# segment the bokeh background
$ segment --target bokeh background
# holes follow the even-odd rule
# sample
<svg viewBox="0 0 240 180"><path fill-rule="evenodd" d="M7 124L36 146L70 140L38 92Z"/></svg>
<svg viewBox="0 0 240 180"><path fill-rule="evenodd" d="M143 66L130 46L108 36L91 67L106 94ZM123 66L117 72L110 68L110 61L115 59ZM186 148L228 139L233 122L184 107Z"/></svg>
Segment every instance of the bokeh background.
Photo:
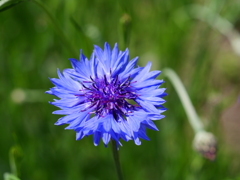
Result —
<svg viewBox="0 0 240 180"><path fill-rule="evenodd" d="M11 172L12 167L11 158L16 162L18 175L21 180L45 180L49 179L68 180L80 179L87 180L109 180L116 179L116 175L111 152L111 148L105 148L102 143L97 148L93 145L91 136L80 141L75 141L75 132L64 130L64 126L53 126L59 117L51 114L57 108L48 104L54 97L43 93L53 86L47 77L57 77L56 69L70 68L69 58L78 58L80 48L88 58L92 52L94 43L102 47L105 41L109 42L112 47L116 41L122 50L129 47L131 58L140 57L139 63L142 67L149 61L153 62L153 68L162 70L167 67L175 70L184 83L193 103L207 130L214 133L218 141L218 153L215 161L206 160L193 150L192 145L194 134L182 105L171 83L162 74L158 78L166 80L162 87L168 88L165 106L169 109L164 113L166 117L156 123L160 131L147 131L151 141L142 141L142 146L136 146L132 141L124 142L119 152L125 179L138 180L160 180L182 180L240 180L240 106L239 102L240 80L240 0L234 0L123 0L116 1L110 0L99 1L95 0L87 1L81 0L54 0L42 1L40 5L34 1L26 1L0 12L0 141L0 178L6 172Z"/></svg>

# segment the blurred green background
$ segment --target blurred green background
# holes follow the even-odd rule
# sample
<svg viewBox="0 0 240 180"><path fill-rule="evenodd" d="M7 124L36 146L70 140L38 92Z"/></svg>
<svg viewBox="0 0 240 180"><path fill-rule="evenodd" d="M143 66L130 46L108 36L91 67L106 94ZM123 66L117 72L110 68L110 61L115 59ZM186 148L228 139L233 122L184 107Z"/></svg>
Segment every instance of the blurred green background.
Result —
<svg viewBox="0 0 240 180"><path fill-rule="evenodd" d="M240 180L240 106L238 100L240 85L240 34L240 0L141 0L121 1L105 0L101 1L93 0L89 1L79 0L54 0L50 1L41 1L57 21L57 25L64 33L66 40L50 17L39 4L29 1L23 2L0 13L0 117L1 121L0 130L0 178L6 172L11 171L9 154L12 150L17 165L18 175L21 180L45 180L49 179L68 180L80 179L87 180L109 180L116 179L115 170L112 159L111 148L105 148L102 143L97 148L93 145L91 136L80 141L75 141L75 132L64 130L64 126L54 126L59 116L50 114L57 108L47 103L55 97L43 93L53 86L47 77L57 77L56 68L64 69L71 67L68 58L78 58L79 49L83 49L84 54L89 57L92 52L94 43L102 47L105 41L109 42L112 47L117 41L122 50L129 47L131 57L140 56L139 64L143 66L149 61L153 62L153 69L162 69L169 67L175 70L183 81L197 111L207 130L214 133L218 141L218 152L216 160L212 162L202 158L199 154L192 149L192 141L194 137L194 133L187 120L186 114L178 97L169 80L160 75L160 79L164 78L165 82L162 86L167 88L166 106L165 118L156 122L160 132L147 131L151 141L142 141L142 146L136 146L132 141L124 142L119 152L125 179L138 180L196 180Z"/></svg>

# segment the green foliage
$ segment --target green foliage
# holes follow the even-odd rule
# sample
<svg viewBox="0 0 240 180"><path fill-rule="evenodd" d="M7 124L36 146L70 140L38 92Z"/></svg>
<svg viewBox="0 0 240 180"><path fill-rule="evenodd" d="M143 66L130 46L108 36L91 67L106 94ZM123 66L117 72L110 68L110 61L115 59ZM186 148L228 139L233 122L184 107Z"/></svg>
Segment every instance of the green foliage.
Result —
<svg viewBox="0 0 240 180"><path fill-rule="evenodd" d="M25 1L27 0L0 0L0 12L2 12L10 8L11 8L20 3Z"/></svg>
<svg viewBox="0 0 240 180"><path fill-rule="evenodd" d="M120 1L106 0L102 1L92 0L66 1L62 0L48 1L38 1L34 0L22 3L16 0L6 1L0 0L0 93L1 101L0 106L1 122L0 151L0 176L4 175L5 180L30 179L34 180L53 179L63 180L67 179L104 180L117 179L114 167L110 148L105 148L102 144L97 147L93 145L91 136L75 142L75 132L64 130L64 126L53 126L59 117L50 113L57 109L47 103L53 98L43 93L52 86L48 78L57 76L56 69L70 68L69 58L77 58L79 49L83 49L86 56L90 56L94 43L103 47L105 40L112 45L117 41L122 49L128 47L132 58L136 56L140 56L139 65L145 65L147 61L153 61L153 69L172 68L178 73L191 97L198 113L203 120L207 129L216 135L219 143L219 151L216 159L213 163L201 158L192 148L192 142L194 134L188 123L187 118L179 99L171 84L167 80L163 86L167 87L166 119L156 122L160 132L147 131L151 141L143 141L141 146L137 146L132 142L124 142L119 152L125 179L140 180L150 179L155 180L163 179L170 180L182 179L191 180L198 180L225 179L238 180L240 176L239 153L233 154L231 150L237 150L235 145L227 145L225 138L228 134L222 130L221 115L228 106L236 101L239 91L239 58L233 51L228 38L220 34L218 30L196 17L185 17L192 13L189 5L196 4L204 5L223 18L227 19L233 24L234 32L238 30L239 12L240 6L239 1L235 0L230 1L220 0L207 1L173 0L160 1L156 0L144 0ZM14 158L16 163L17 175L12 170L11 159L8 154L12 147L19 147L13 152L18 152ZM27 95L38 91L34 99L24 100L32 97Z"/></svg>
<svg viewBox="0 0 240 180"><path fill-rule="evenodd" d="M4 180L21 180L19 178L12 174L8 173L4 173Z"/></svg>

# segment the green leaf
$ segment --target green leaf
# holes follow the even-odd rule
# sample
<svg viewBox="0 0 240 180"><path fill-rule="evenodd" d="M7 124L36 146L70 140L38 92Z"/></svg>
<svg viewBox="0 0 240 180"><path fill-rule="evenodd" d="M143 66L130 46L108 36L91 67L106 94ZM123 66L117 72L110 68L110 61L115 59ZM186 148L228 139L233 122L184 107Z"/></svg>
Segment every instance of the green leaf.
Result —
<svg viewBox="0 0 240 180"><path fill-rule="evenodd" d="M20 3L25 1L27 0L0 0L0 12L2 12Z"/></svg>

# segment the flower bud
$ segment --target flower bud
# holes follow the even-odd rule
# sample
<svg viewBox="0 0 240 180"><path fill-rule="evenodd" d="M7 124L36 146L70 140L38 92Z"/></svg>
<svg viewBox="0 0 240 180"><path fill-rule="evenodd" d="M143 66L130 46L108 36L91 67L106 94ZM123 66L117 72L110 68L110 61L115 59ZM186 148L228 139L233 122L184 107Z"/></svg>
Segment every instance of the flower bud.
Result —
<svg viewBox="0 0 240 180"><path fill-rule="evenodd" d="M199 131L201 132L196 133L193 143L193 148L198 152L205 158L212 161L215 160L217 148L217 143L215 138L213 134L208 132L203 131Z"/></svg>

